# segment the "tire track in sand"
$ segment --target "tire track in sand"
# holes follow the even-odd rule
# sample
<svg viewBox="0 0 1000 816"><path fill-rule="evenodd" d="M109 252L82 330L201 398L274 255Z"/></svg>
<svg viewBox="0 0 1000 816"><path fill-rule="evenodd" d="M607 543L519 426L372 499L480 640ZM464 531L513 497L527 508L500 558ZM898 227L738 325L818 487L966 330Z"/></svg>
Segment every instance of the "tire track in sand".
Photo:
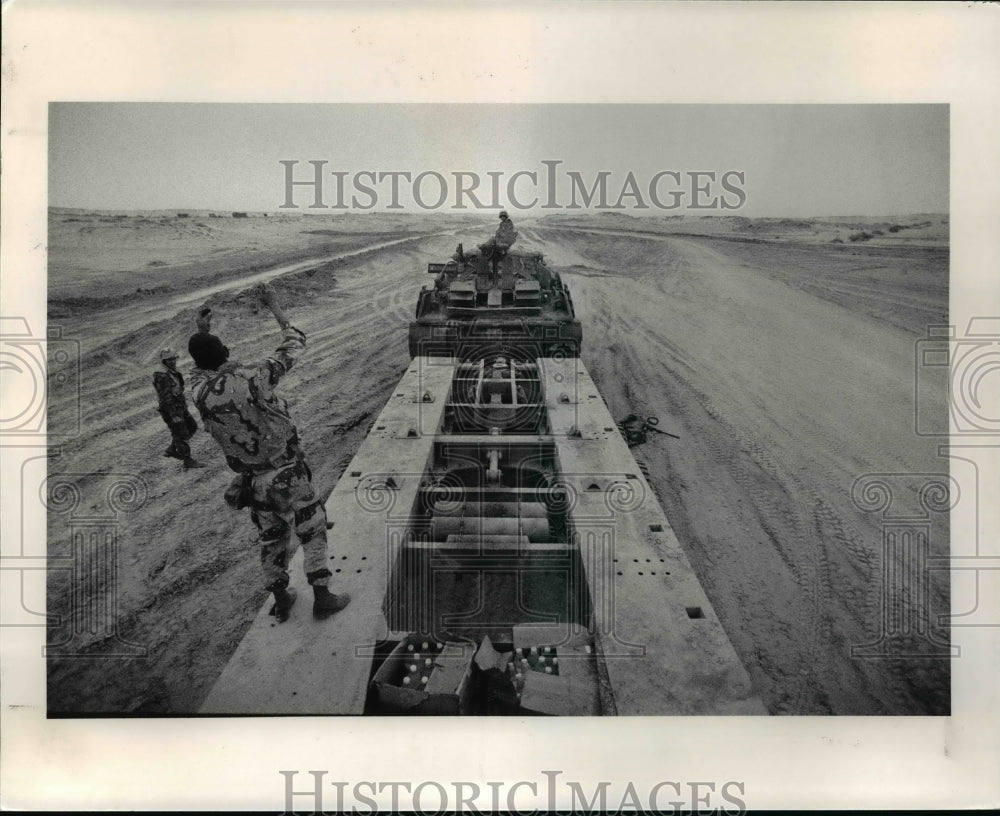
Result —
<svg viewBox="0 0 1000 816"><path fill-rule="evenodd" d="M672 427L684 427L683 440L648 443L641 455L650 461L654 485L692 558L737 648L751 666L772 711L877 713L921 711L920 692L908 687L896 669L850 660L849 645L863 641L871 607L852 601L878 592L871 565L880 534L849 500L852 479L869 470L904 470L927 464L928 455L906 430L912 342L900 333L766 277L755 268L692 240L643 236L644 256L618 251L626 236L614 240L539 228L539 240L552 243L548 256L556 261L565 256L584 268L609 271L621 256L642 268L623 268L617 277L566 275L585 328L583 356L616 414L669 405ZM689 486L670 496L671 483Z"/></svg>

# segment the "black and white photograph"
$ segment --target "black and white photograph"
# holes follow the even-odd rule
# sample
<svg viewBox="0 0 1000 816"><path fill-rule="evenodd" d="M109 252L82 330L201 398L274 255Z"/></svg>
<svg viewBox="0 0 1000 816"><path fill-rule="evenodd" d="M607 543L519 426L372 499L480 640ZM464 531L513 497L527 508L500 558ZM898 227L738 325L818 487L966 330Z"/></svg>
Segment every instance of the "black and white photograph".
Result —
<svg viewBox="0 0 1000 816"><path fill-rule="evenodd" d="M527 809L541 805L643 811L697 807L736 812L839 795L826 783L795 790L773 777L781 761L856 771L850 751L914 750L918 786L894 800L871 790L890 765L867 764L846 806L940 796L937 760L953 751L993 763L995 746L943 737L977 709L965 701L996 634L995 480L1000 309L982 233L997 211L996 160L975 162L997 114L954 93L881 92L630 94L626 79L591 67L592 98L564 76L548 95L517 83L547 73L538 51L563 16L540 13L514 52L456 50L456 29L421 27L420 47L393 54L386 44L405 41L406 19L341 11L335 39L348 45L300 66L337 71L355 54L378 53L351 93L296 88L284 63L273 86L248 57L256 88L220 69L212 89L182 75L179 93L107 83L60 93L55 82L8 111L43 120L26 169L36 189L20 221L4 203L5 270L15 247L27 259L5 282L3 314L4 612L6 675L19 678L7 720L31 709L34 752L63 734L72 746L105 739L125 787L96 802L127 808L261 805L286 810ZM142 793L137 763L184 753L186 727L208 754L199 768L178 759L161 794ZM222 65L197 50L223 24L210 13L182 39L193 65ZM213 788L207 777L227 749L235 752L222 778L254 777L252 794ZM471 43L516 36L485 3ZM206 775L208 799L192 800L178 781L182 766ZM107 37L133 26L147 37L161 16L142 22L109 15ZM262 6L238 19L250 30L272 23ZM6 47L4 85L16 89L15 61ZM423 749L455 755L454 766L428 762ZM415 769L389 773L391 753ZM862 4L874 33L879 4ZM636 60L635 82L657 82ZM626 4L647 20L655 4ZM588 14L572 30L596 34Z"/></svg>
<svg viewBox="0 0 1000 816"><path fill-rule="evenodd" d="M942 366L914 366L914 348L944 346L934 331L948 325L948 108L944 105L825 106L549 105L226 105L54 103L50 109L48 319L78 344L78 382L50 392L48 433L63 440L46 465L50 557L73 568L50 570L48 685L48 716L193 714L938 715L949 713L948 570L949 463L937 450L949 417ZM891 524L888 504L923 517Z"/></svg>

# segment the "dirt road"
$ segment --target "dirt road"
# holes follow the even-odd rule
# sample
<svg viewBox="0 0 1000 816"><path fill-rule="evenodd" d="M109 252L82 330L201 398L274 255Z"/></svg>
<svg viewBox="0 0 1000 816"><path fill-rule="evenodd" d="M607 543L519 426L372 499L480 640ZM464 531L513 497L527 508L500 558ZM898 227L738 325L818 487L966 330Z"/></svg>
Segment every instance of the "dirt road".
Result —
<svg viewBox="0 0 1000 816"><path fill-rule="evenodd" d="M650 466L655 488L714 605L772 713L900 713L947 705L947 667L943 661L851 660L850 647L873 641L880 626L881 530L850 498L853 480L867 473L947 473L933 441L918 438L913 432L914 346L917 335L866 314L860 297L852 310L781 280L772 265L788 265L779 247L763 268L746 255L760 246L698 239L540 229L529 235L558 265L563 262L585 332L584 357L614 415L650 413L681 440L657 437L635 452ZM947 607L947 581L933 587L935 609ZM934 395L924 410L944 412L943 392ZM798 278L804 283L817 276L799 261ZM926 320L943 323L943 316L928 309ZM886 298L898 294L884 286Z"/></svg>
<svg viewBox="0 0 1000 816"><path fill-rule="evenodd" d="M878 519L856 508L850 496L853 480L868 472L946 473L933 443L913 435L913 348L925 322L943 322L947 303L947 252L851 257L828 248L751 245L705 239L522 226L519 244L540 248L570 286L584 330L584 358L613 414L654 414L679 440L660 435L635 450L752 679L771 713L818 714L943 713L949 705L946 661L853 659L849 647L877 640L883 563ZM82 473L83 504L101 505L111 473L132 474L146 489L142 505L118 516L117 631L73 635L80 657L51 660L48 703L52 712L171 713L195 711L262 602L253 527L245 516L225 510L221 495L230 477L213 443L199 432L192 448L210 467L188 473L160 455L170 438L156 411L150 376L159 347L186 349L191 310L169 308L170 293L151 296L114 323L87 328L93 318L64 319L64 335L81 339L83 369L79 436L69 439L50 463L50 475ZM406 331L427 263L447 256L465 235L429 235L284 274L276 287L293 320L310 337L307 355L285 384L321 494L329 493L407 364ZM276 327L245 293L228 289L210 294L218 332L241 360L264 356L277 341ZM49 611L68 620L73 594L100 591L89 578L53 571L49 580ZM65 515L49 515L50 556L70 555ZM68 402L50 405L50 427L68 426L77 408ZM892 310L879 317L878 299L900 298L913 305L903 320ZM935 613L947 608L947 580L931 587ZM146 651L143 657L110 657L123 639ZM926 396L925 410L944 410L944 390ZM947 531L937 530L932 545L947 548ZM49 640L68 635L55 626Z"/></svg>

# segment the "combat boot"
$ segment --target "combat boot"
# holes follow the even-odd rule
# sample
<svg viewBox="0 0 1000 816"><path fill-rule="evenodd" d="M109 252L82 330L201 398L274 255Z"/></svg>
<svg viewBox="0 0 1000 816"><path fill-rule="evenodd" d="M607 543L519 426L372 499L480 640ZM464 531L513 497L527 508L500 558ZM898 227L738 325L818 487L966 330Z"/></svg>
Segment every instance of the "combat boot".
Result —
<svg viewBox="0 0 1000 816"><path fill-rule="evenodd" d="M348 605L351 599L349 595L345 593L340 595L332 594L326 586L318 585L313 585L314 599L314 604L313 609L314 617L321 619L328 617L340 611Z"/></svg>
<svg viewBox="0 0 1000 816"><path fill-rule="evenodd" d="M270 612L275 618L277 623L281 623L287 620L290 614L290 610L295 602L297 593L294 589L288 588L278 589L273 591L275 602Z"/></svg>

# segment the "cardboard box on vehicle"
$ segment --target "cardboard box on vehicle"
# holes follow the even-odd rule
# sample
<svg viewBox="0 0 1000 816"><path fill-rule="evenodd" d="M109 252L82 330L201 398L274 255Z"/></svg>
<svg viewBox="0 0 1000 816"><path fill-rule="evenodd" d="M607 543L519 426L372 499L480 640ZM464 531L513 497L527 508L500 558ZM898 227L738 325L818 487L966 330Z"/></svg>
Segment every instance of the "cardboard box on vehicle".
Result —
<svg viewBox="0 0 1000 816"><path fill-rule="evenodd" d="M421 634L410 634L400 641L376 672L371 683L377 693L379 708L382 713L431 715L454 715L471 713L471 668L476 645L468 642L442 642ZM411 680L408 684L403 682L404 676ZM426 676L426 682L420 682Z"/></svg>

